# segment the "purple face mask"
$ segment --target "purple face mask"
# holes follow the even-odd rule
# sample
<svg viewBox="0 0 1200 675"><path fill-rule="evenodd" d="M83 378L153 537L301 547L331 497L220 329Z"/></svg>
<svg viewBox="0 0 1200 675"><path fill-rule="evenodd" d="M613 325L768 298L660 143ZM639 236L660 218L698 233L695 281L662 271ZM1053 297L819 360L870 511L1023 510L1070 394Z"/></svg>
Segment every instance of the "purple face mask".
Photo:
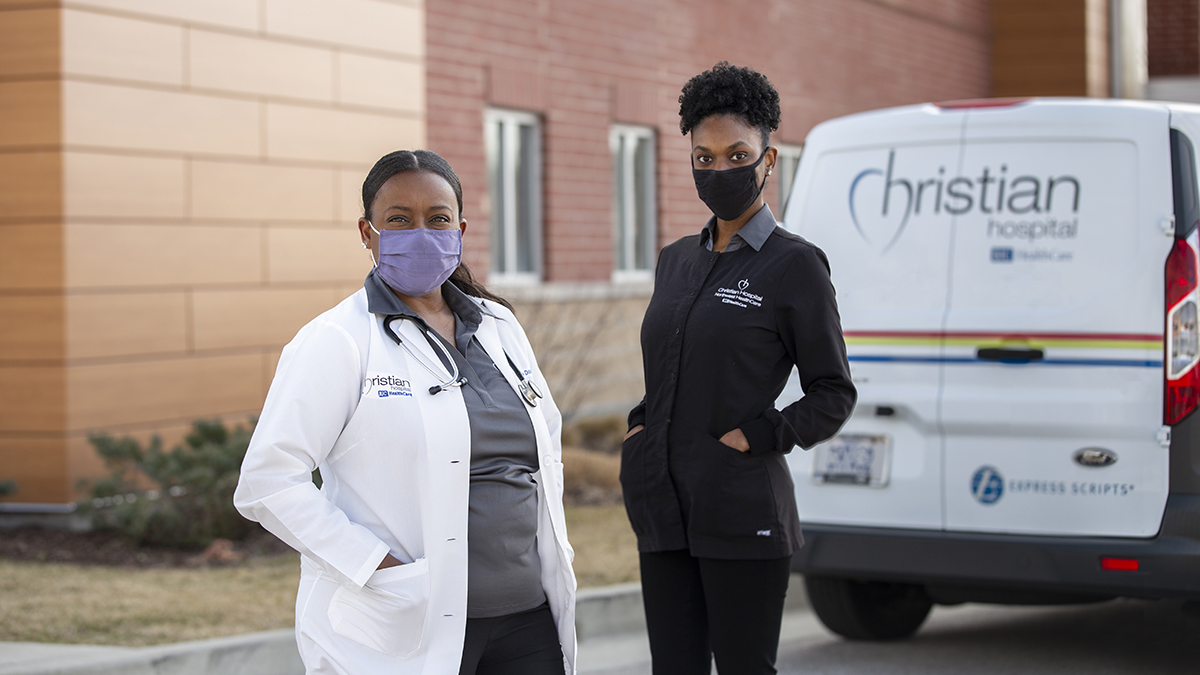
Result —
<svg viewBox="0 0 1200 675"><path fill-rule="evenodd" d="M462 230L437 230L422 228L399 230L378 230L368 223L379 239L379 259L375 266L380 276L393 290L410 297L420 297L428 294L440 287L460 264L462 252Z"/></svg>

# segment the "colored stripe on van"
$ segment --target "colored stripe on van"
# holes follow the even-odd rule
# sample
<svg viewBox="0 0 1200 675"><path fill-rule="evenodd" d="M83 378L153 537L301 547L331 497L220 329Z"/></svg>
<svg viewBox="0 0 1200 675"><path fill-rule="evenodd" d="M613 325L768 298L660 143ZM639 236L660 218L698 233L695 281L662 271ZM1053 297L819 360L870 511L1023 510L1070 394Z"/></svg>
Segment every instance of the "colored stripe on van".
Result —
<svg viewBox="0 0 1200 675"><path fill-rule="evenodd" d="M993 347L1005 345L1014 346L1109 349L1163 349L1163 335L1145 334L1098 334L1043 333L925 332L847 331L843 334L847 345L932 346L936 345L986 347Z"/></svg>
<svg viewBox="0 0 1200 675"><path fill-rule="evenodd" d="M1109 349L1162 351L1163 337L1155 334L999 333L975 332L907 332L847 331L844 335L847 346L906 347L935 346L986 348L1013 347L1075 349ZM1057 356L1019 365L1084 366L1159 368L1163 367L1162 359L1111 359L1091 357L1077 358ZM848 360L864 362L931 363L987 363L1001 365L1012 365L970 356L866 355L850 354Z"/></svg>
<svg viewBox="0 0 1200 675"><path fill-rule="evenodd" d="M898 356L848 355L848 360L852 362L887 362L910 363L982 363L1004 365L1048 365L1157 368L1164 367L1161 360L1153 361L1113 359L1043 359L1027 363L1009 364L993 360L986 360L973 357L918 357Z"/></svg>

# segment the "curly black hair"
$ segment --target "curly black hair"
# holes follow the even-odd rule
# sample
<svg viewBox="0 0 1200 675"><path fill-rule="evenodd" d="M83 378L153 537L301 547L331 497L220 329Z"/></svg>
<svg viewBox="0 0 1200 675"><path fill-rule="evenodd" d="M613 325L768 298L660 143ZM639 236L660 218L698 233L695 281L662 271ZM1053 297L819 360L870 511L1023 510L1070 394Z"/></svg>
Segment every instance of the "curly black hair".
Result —
<svg viewBox="0 0 1200 675"><path fill-rule="evenodd" d="M693 77L685 84L679 97L680 109L680 131L686 136L692 129L709 116L720 114L730 114L742 118L747 124L760 130L764 147L768 146L770 132L778 129L780 117L779 95L766 76L749 68L734 66L722 60L712 68Z"/></svg>

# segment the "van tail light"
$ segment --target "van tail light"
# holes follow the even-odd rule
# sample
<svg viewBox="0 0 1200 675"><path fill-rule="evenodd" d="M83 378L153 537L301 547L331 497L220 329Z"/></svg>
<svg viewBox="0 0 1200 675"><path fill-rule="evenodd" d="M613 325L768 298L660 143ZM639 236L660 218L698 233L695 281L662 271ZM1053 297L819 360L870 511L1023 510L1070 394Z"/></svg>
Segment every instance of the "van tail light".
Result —
<svg viewBox="0 0 1200 675"><path fill-rule="evenodd" d="M1197 291L1197 253L1186 240L1176 240L1166 263L1166 312L1164 424L1176 424L1193 412L1200 401L1200 369L1195 368L1200 358L1200 332L1198 328L1198 306L1200 295Z"/></svg>
<svg viewBox="0 0 1200 675"><path fill-rule="evenodd" d="M1101 557L1101 569L1109 571L1139 571L1139 559L1107 557Z"/></svg>

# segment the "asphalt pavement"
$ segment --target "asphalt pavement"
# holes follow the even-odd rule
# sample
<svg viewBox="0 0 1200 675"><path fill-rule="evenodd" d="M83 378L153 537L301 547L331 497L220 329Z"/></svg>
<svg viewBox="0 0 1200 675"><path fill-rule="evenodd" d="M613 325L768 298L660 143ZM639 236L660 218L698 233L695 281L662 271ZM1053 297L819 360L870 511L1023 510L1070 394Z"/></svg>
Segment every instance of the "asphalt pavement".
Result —
<svg viewBox="0 0 1200 675"><path fill-rule="evenodd" d="M1179 602L1127 600L1123 599L1101 604L1052 607L1011 607L980 605L935 608L929 620L912 639L891 643L849 642L833 637L819 627L807 635L799 636L781 648L778 664L781 675L816 673L824 675L1029 675L1200 675L1200 619L1182 614Z"/></svg>
<svg viewBox="0 0 1200 675"><path fill-rule="evenodd" d="M971 604L954 607L936 607L928 621L913 639L886 643L850 642L829 633L810 612L791 612L785 619L777 665L780 675L1195 675L1200 674L1200 619L1183 615L1178 602L1119 600L1095 605L1054 607L1011 607ZM644 634L581 645L581 675L649 675L651 671Z"/></svg>

